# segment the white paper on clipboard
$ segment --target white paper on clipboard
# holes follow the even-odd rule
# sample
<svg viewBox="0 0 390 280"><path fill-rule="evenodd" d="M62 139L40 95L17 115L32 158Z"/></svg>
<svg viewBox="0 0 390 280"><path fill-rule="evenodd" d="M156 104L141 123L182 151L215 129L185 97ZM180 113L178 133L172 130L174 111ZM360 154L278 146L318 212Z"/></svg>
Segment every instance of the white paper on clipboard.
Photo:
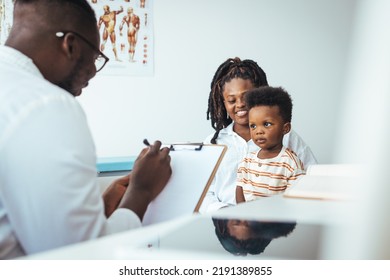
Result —
<svg viewBox="0 0 390 280"><path fill-rule="evenodd" d="M180 217L184 215L188 215L198 211L201 204L213 179L221 161L226 151L227 147L223 145L201 144L173 144L170 154L171 158L172 175L166 186L160 194L149 205L143 219L143 225L148 225L157 223Z"/></svg>

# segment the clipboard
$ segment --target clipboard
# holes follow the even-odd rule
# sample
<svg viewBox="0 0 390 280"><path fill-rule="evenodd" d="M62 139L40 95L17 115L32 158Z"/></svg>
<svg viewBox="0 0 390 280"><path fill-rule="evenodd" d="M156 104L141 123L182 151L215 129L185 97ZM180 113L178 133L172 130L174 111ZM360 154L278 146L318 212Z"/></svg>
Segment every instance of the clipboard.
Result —
<svg viewBox="0 0 390 280"><path fill-rule="evenodd" d="M149 204L142 221L142 225L148 225L166 221L198 212L205 196L227 149L226 145L195 143L177 143L168 146L171 150L170 154L171 158L172 175L166 186L158 196Z"/></svg>

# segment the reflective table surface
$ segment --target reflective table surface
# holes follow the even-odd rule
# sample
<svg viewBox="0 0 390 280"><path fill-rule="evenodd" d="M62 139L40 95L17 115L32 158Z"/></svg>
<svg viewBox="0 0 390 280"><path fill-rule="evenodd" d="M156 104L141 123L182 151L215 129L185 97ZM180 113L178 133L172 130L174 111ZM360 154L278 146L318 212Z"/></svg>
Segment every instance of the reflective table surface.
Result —
<svg viewBox="0 0 390 280"><path fill-rule="evenodd" d="M205 215L185 215L181 218L120 233L77 244L67 246L38 254L27 256L26 259L124 259L133 260L152 259L156 260L179 259L228 259L232 260L257 259L339 259L345 239L351 238L351 231L348 222L352 220L345 214L354 209L350 203L346 202L296 199L285 199L280 196L276 196L251 203L244 203L234 207L230 207Z"/></svg>
<svg viewBox="0 0 390 280"><path fill-rule="evenodd" d="M144 249L156 252L157 251L173 250L178 251L190 251L196 253L210 255L217 254L229 258L293 259L319 259L324 225L303 223L298 223L294 221L248 220L215 218L204 216L200 216L177 229L152 239L137 248Z"/></svg>

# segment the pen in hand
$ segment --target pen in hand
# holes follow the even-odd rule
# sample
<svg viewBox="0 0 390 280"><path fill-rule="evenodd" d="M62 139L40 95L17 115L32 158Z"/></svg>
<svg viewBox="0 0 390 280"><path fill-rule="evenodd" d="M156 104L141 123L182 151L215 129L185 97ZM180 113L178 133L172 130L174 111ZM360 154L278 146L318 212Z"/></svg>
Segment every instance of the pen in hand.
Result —
<svg viewBox="0 0 390 280"><path fill-rule="evenodd" d="M146 139L144 139L143 142L146 146L150 146L150 144L148 140Z"/></svg>
<svg viewBox="0 0 390 280"><path fill-rule="evenodd" d="M152 146L149 141L145 138L143 141L143 142L147 147L151 148ZM173 150L172 144L171 147L165 147L160 149L160 150L168 148L169 150ZM161 147L161 141L159 146Z"/></svg>

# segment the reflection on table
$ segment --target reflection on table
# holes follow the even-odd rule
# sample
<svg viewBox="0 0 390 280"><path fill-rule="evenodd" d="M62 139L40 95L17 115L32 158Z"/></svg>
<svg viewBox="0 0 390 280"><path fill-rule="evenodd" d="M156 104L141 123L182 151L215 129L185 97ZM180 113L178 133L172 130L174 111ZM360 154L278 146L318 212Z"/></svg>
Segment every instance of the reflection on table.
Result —
<svg viewBox="0 0 390 280"><path fill-rule="evenodd" d="M297 223L293 221L280 222L263 220L249 220L227 219L215 218L207 216L201 216L190 221L181 227L173 231L155 238L139 247L139 249L146 249L154 252L175 251L189 251L207 255L208 254L218 254L227 258L240 258L295 259L319 259L321 254L320 249L320 245L322 241L322 236L325 226L317 224Z"/></svg>
<svg viewBox="0 0 390 280"><path fill-rule="evenodd" d="M254 255L263 253L266 247L270 244L272 240L281 237L286 237L295 229L296 223L294 222L281 222L259 221L228 219L222 219L212 218L215 228L215 232L223 248L234 255L240 255L245 256L248 254Z"/></svg>

